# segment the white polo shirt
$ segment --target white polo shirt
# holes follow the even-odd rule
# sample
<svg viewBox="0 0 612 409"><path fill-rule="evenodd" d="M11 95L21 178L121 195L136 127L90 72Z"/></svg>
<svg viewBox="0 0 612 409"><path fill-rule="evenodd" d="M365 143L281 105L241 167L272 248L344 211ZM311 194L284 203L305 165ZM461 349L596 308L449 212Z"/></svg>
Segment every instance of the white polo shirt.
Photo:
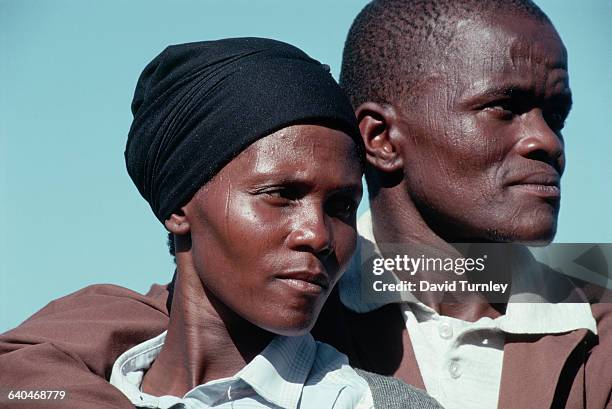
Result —
<svg viewBox="0 0 612 409"><path fill-rule="evenodd" d="M530 303L512 302L520 299L522 294L531 294L538 288L544 288L537 283L545 278L524 270L513 282L512 291L505 315L493 319L484 317L474 323L440 315L408 294L400 305L416 358L427 392L447 409L464 408L476 409L497 408L506 334L555 334L585 328L597 334L596 324L589 303ZM373 237L371 214L368 210L358 221L359 242L353 262L339 283L340 297L344 305L353 311L363 313L374 310L390 302L382 294L380 302L364 302L361 298L361 266L362 254L380 254Z"/></svg>

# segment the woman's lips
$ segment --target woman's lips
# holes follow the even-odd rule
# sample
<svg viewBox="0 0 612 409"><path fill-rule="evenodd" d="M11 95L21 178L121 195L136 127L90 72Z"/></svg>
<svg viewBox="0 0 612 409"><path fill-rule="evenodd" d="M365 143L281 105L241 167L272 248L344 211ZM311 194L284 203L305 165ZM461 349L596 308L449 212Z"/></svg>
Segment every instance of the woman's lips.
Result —
<svg viewBox="0 0 612 409"><path fill-rule="evenodd" d="M326 274L318 271L294 271L290 272L285 272L274 277L284 284L296 290L306 293L318 295L322 293L329 288L330 282Z"/></svg>

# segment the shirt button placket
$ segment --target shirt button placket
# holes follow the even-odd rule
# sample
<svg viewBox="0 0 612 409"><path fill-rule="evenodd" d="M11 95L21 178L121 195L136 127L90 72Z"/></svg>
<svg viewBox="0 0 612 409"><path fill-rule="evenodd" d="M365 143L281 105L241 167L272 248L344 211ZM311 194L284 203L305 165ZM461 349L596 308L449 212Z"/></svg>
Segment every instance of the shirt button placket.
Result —
<svg viewBox="0 0 612 409"><path fill-rule="evenodd" d="M438 329L440 337L444 339L449 339L453 336L453 331L452 326L447 323L443 323L439 325Z"/></svg>
<svg viewBox="0 0 612 409"><path fill-rule="evenodd" d="M454 360L450 362L448 370L449 370L450 375L453 379L457 379L462 376L462 371L460 365L457 361Z"/></svg>

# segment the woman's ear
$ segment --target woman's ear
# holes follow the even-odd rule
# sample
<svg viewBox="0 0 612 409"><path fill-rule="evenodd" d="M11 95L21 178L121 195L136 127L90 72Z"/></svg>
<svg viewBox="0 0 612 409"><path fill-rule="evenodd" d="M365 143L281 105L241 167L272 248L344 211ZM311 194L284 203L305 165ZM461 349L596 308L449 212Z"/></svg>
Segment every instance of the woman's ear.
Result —
<svg viewBox="0 0 612 409"><path fill-rule="evenodd" d="M169 232L179 236L184 235L190 232L190 227L189 222L186 217L182 211L178 211L177 213L172 213L169 218L165 220L164 224L166 228Z"/></svg>
<svg viewBox="0 0 612 409"><path fill-rule="evenodd" d="M396 122L397 116L393 106L386 104L381 104L373 102L365 102L357 108L356 113L361 134L365 145L366 153L366 159L371 166L382 172L389 173L398 172L403 166L403 160L398 132L396 132Z"/></svg>

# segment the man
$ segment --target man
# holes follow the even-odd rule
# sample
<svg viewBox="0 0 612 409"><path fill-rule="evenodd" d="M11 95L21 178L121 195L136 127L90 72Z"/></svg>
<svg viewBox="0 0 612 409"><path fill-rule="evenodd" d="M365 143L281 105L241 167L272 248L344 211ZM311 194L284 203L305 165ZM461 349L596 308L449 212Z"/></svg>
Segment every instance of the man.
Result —
<svg viewBox="0 0 612 409"><path fill-rule="evenodd" d="M452 253L453 242L496 242L546 245L555 235L560 196L559 181L565 162L561 130L571 105L565 48L548 18L529 1L415 1L381 0L370 3L357 17L349 33L344 51L341 81L355 108L367 152L368 167L366 177L370 194L370 212L359 221L363 249L368 246L382 252L383 243L416 243ZM605 407L609 405L612 374L608 361L611 353L610 315L606 306L582 304L543 304L441 303L434 299L397 303L366 303L358 294L360 275L358 260L340 283L339 303L330 301L314 333L350 356L353 364L381 374L390 374L426 390L448 408ZM91 312L96 332L86 338L99 345L107 345L103 355L94 356L81 335L64 336L45 327L45 311L23 328L9 333L2 350L22 353L13 346L26 338L28 343L52 342L75 362L74 373L107 375L117 355L130 346L163 331L165 291L156 287L152 298L126 294L124 298L112 300L122 316L115 322L95 322L97 310ZM96 297L97 308L111 308L94 289L81 297ZM73 298L56 307L59 314L70 309ZM40 365L29 369L45 374Z"/></svg>
<svg viewBox="0 0 612 409"><path fill-rule="evenodd" d="M417 1L385 0L370 2L353 23L344 49L341 82L356 110L370 165L366 172L372 214L364 216L359 225L364 244L413 243L451 252L448 242L492 242L546 245L554 237L560 200L559 179L566 165L561 130L571 106L566 50L555 29L541 10L528 1ZM446 304L430 299L423 302L368 305L355 296L359 275L353 271L343 278L340 290L344 305L351 309L349 320L362 366L379 373L389 373L418 386L423 386L447 408L526 407L605 407L609 402L612 372L606 363L611 355L608 307L583 304L497 304L477 302ZM535 282L529 284L530 272L522 271L528 290L541 291ZM402 332L402 345L394 345L387 340L397 339Z"/></svg>

